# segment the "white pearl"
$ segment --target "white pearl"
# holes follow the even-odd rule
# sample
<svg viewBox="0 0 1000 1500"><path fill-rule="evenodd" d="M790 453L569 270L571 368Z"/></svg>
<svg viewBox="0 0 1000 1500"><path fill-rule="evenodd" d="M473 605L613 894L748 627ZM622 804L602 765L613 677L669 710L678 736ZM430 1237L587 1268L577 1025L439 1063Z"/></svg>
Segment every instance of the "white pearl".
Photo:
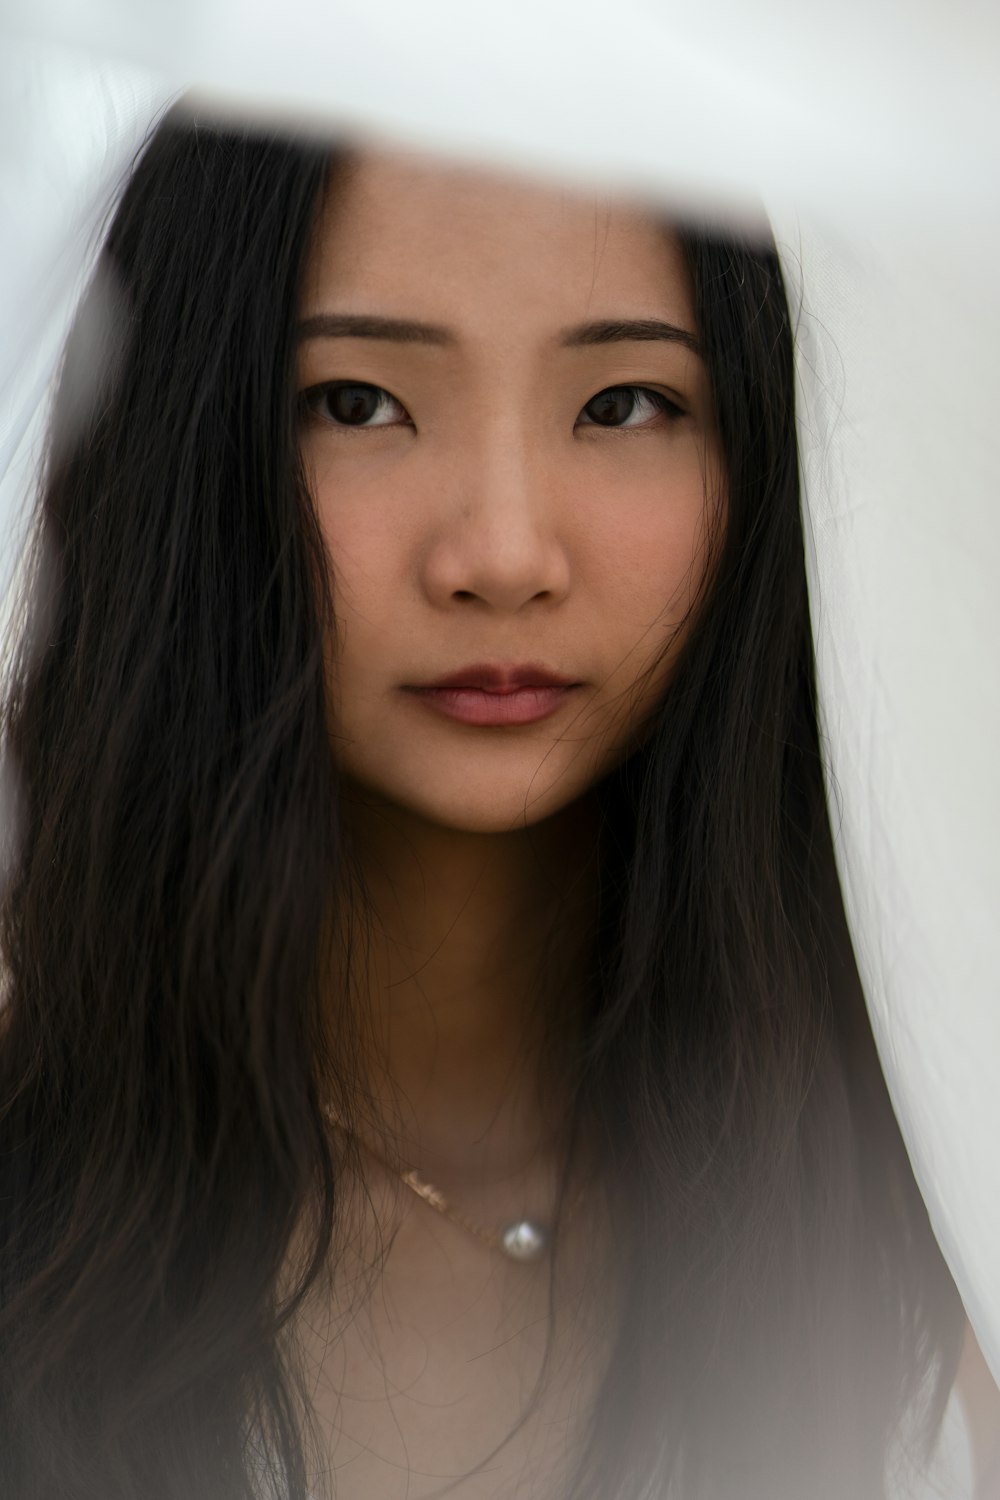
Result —
<svg viewBox="0 0 1000 1500"><path fill-rule="evenodd" d="M538 1260L544 1253L547 1247L548 1237L545 1229L532 1221L524 1220L509 1225L502 1231L500 1242L504 1253L514 1260L525 1262Z"/></svg>

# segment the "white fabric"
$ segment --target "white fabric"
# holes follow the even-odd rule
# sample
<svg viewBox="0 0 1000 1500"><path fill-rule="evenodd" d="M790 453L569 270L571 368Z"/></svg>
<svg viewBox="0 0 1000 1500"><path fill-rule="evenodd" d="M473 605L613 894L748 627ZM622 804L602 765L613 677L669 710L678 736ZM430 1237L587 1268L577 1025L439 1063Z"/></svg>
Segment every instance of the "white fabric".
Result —
<svg viewBox="0 0 1000 1500"><path fill-rule="evenodd" d="M220 100L390 135L570 176L647 188L663 201L742 210L759 193L773 221L797 317L799 423L807 523L807 561L840 869L878 1047L915 1172L986 1359L1000 1379L1000 1201L994 1152L1000 1139L1000 1094L993 1077L1000 1054L1000 805L995 748L1000 738L1000 525L996 482L1000 343L1000 142L995 107L1000 12L987 0L939 6L848 0L821 9L766 0L706 0L682 6L651 0L508 0L494 7L462 0L382 0L370 6L256 6L247 0L183 0L164 8L145 0L6 0L1 30L0 442L1 589L17 555L16 507L37 449L38 414L102 211L150 118L180 83L198 82Z"/></svg>

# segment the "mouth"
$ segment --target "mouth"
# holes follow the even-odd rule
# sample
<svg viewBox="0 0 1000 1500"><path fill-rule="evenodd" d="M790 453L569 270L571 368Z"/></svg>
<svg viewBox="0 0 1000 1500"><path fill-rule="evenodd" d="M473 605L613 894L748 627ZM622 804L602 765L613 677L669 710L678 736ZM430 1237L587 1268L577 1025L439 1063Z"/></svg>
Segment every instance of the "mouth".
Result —
<svg viewBox="0 0 1000 1500"><path fill-rule="evenodd" d="M407 686L405 690L434 711L459 722L480 727L501 727L534 723L555 713L583 684L534 664L508 666L482 664L468 667L424 685Z"/></svg>

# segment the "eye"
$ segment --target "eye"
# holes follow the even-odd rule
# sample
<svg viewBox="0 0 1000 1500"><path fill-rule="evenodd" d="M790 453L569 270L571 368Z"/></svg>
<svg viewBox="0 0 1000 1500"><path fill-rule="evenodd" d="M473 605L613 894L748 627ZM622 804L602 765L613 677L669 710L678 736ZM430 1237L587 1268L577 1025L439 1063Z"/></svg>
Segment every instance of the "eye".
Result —
<svg viewBox="0 0 1000 1500"><path fill-rule="evenodd" d="M303 411L329 426L356 429L381 428L400 425L408 425L409 419L402 405L384 389L367 383L335 382L314 387L302 393L300 400ZM404 421L398 420L401 413Z"/></svg>
<svg viewBox="0 0 1000 1500"><path fill-rule="evenodd" d="M683 410L663 394L640 386L625 385L608 388L600 392L585 405L581 415L589 418L582 424L612 428L634 428L653 425L657 415L673 420L684 415Z"/></svg>

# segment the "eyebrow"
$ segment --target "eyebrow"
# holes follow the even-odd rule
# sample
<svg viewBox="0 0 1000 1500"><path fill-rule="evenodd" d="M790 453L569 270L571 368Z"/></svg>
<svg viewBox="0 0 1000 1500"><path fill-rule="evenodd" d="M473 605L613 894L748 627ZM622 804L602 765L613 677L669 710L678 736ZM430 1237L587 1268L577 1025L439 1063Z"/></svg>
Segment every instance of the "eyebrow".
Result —
<svg viewBox="0 0 1000 1500"><path fill-rule="evenodd" d="M563 347L575 347L607 344L622 341L662 341L679 344L700 357L701 353L699 342L695 334L672 323L657 319L641 319L637 320L608 320L586 323L563 331L559 339Z"/></svg>
<svg viewBox="0 0 1000 1500"><path fill-rule="evenodd" d="M302 321L296 330L298 342L316 338L364 338L450 347L458 343L457 335L447 327L410 320L363 314L317 314ZM560 347L570 348L633 341L659 341L679 344L700 357L701 349L696 334L669 322L657 319L593 321L562 330L558 337Z"/></svg>
<svg viewBox="0 0 1000 1500"><path fill-rule="evenodd" d="M382 317L372 315L318 314L305 320L297 326L297 339L302 341L312 338L333 338L350 337L389 340L395 342L418 343L448 346L457 342L454 333L440 326L407 320Z"/></svg>

